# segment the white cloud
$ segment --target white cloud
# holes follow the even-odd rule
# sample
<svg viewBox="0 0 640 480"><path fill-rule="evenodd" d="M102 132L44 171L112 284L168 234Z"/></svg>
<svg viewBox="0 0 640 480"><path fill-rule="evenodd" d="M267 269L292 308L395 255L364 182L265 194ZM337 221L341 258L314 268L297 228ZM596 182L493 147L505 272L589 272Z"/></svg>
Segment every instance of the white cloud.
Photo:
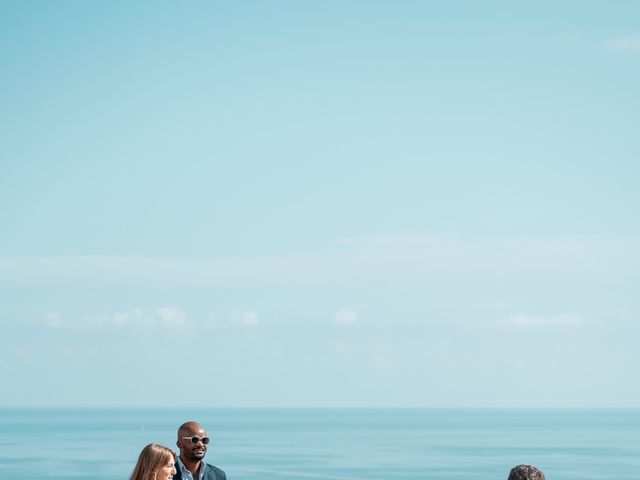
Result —
<svg viewBox="0 0 640 480"><path fill-rule="evenodd" d="M625 37L621 37L609 39L604 42L604 47L608 49L615 50L631 52L640 53L640 33L636 33Z"/></svg>
<svg viewBox="0 0 640 480"><path fill-rule="evenodd" d="M552 315L531 315L519 313L497 321L498 326L509 328L521 329L538 328L574 328L583 327L586 323L584 319L575 313L564 313Z"/></svg>
<svg viewBox="0 0 640 480"><path fill-rule="evenodd" d="M157 317L167 326L174 327L178 327L184 324L186 320L186 316L183 312L178 309L174 307L162 307L156 310Z"/></svg>
<svg viewBox="0 0 640 480"><path fill-rule="evenodd" d="M255 311L241 311L239 312L235 312L231 317L233 323L240 326L245 327L254 327L258 326L259 322L257 314Z"/></svg>
<svg viewBox="0 0 640 480"><path fill-rule="evenodd" d="M44 321L47 326L54 329L56 328L60 328L64 326L62 319L60 315L56 313L55 313L50 312L45 315L45 319Z"/></svg>
<svg viewBox="0 0 640 480"><path fill-rule="evenodd" d="M206 317L203 322L202 325L207 328L211 328L215 327L218 323L218 321L217 316L213 313L209 313Z"/></svg>
<svg viewBox="0 0 640 480"><path fill-rule="evenodd" d="M359 314L355 309L351 308L342 308L335 313L334 318L334 323L338 325L349 325L358 322L359 318Z"/></svg>
<svg viewBox="0 0 640 480"><path fill-rule="evenodd" d="M45 325L52 329L71 328L112 328L136 326L157 326L171 328L177 328L185 324L187 318L185 313L174 307L165 306L154 309L135 308L128 311L93 315L85 315L79 318L67 318L55 313L47 313L44 320Z"/></svg>

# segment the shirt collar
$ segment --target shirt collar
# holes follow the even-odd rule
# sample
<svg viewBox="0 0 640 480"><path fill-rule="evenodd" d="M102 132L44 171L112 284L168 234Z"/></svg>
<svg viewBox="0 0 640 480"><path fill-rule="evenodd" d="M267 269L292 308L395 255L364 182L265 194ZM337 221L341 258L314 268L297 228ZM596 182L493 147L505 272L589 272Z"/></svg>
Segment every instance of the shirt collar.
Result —
<svg viewBox="0 0 640 480"><path fill-rule="evenodd" d="M194 478L191 472L189 471L181 460L180 456L178 456L177 461L183 478ZM205 468L205 463L202 459L200 462L200 466L199 471L198 480L202 480L204 476Z"/></svg>

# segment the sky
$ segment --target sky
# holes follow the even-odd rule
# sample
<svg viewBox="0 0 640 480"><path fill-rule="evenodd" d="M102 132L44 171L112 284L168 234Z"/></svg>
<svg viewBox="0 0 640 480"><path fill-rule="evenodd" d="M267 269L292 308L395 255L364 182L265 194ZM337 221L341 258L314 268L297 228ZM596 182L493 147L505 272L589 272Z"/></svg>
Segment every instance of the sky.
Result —
<svg viewBox="0 0 640 480"><path fill-rule="evenodd" d="M450 2L394 1L92 2L3 1L0 6L0 375L3 385L0 406L411 407L639 407L640 325L640 116L640 3L633 1Z"/></svg>

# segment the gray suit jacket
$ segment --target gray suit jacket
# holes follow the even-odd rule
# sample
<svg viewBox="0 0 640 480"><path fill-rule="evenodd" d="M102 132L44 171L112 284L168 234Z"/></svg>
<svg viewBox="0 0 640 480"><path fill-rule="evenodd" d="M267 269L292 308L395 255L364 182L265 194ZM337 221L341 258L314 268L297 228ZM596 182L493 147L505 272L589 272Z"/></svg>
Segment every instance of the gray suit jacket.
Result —
<svg viewBox="0 0 640 480"><path fill-rule="evenodd" d="M226 475L224 471L210 464L205 464L205 471L204 475L203 480L226 480ZM172 478L175 480L182 480L182 475L180 470L176 464L176 475Z"/></svg>

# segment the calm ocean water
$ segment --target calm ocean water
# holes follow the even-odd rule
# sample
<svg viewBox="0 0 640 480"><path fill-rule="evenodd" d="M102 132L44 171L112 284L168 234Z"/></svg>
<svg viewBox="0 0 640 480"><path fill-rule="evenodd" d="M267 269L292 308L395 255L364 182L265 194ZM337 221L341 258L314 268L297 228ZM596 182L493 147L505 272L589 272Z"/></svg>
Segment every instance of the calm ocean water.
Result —
<svg viewBox="0 0 640 480"><path fill-rule="evenodd" d="M174 447L176 426L186 420L194 419L204 424L213 440L206 459L225 470L230 480L298 479L375 480L452 479L505 480L511 466L522 463L534 464L542 469L549 480L640 479L640 410L454 410L432 409L205 409L176 410L164 409L0 409L0 479L65 479L122 480L127 479L143 446L153 441Z"/></svg>

